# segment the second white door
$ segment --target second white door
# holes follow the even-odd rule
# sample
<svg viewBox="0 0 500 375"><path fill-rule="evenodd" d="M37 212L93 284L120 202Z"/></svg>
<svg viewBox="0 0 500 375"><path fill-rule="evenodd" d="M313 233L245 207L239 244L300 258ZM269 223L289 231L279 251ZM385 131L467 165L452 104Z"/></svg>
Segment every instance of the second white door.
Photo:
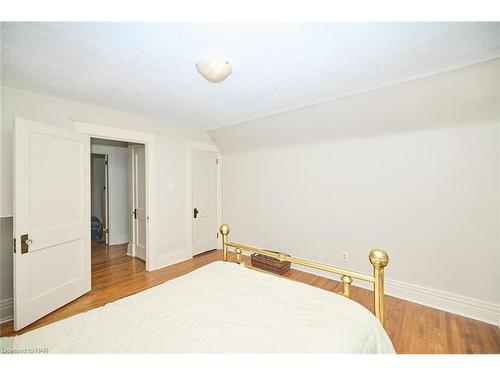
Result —
<svg viewBox="0 0 500 375"><path fill-rule="evenodd" d="M217 153L212 151L205 151L192 149L192 200L193 204L192 211L192 220L193 236L192 240L193 246L193 255L217 248L218 229L217 228Z"/></svg>
<svg viewBox="0 0 500 375"><path fill-rule="evenodd" d="M147 223L146 200L146 195L145 152L145 146L134 147L133 159L134 167L133 165L134 195L133 199L134 203L134 208L133 212L134 218L133 230L134 246L134 255L145 261L146 259L146 243Z"/></svg>

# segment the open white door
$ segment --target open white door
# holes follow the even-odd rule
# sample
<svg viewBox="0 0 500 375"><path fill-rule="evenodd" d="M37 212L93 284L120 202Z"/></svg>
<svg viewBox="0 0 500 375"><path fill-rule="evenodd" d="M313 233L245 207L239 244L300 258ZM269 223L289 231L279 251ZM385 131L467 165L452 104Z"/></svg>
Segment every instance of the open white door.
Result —
<svg viewBox="0 0 500 375"><path fill-rule="evenodd" d="M16 243L14 258L14 329L17 331L89 291L91 287L90 228L90 144L88 136L72 131L16 117L14 135L14 236Z"/></svg>
<svg viewBox="0 0 500 375"><path fill-rule="evenodd" d="M212 151L205 151L194 149L192 151L192 186L193 218L192 226L193 230L193 255L217 248L218 229L217 226L217 153Z"/></svg>
<svg viewBox="0 0 500 375"><path fill-rule="evenodd" d="M134 256L138 257L143 260L146 260L146 241L147 225L146 202L146 175L145 171L146 167L145 149L144 145L139 147L134 147L133 165L134 183L134 221L133 219Z"/></svg>

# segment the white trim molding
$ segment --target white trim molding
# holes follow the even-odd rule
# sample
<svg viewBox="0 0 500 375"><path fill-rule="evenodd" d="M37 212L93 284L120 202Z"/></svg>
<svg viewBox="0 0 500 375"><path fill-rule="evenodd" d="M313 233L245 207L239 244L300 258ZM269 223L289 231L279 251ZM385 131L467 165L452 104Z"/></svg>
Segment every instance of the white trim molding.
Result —
<svg viewBox="0 0 500 375"><path fill-rule="evenodd" d="M220 151L215 144L192 141L187 141L186 144L186 221L186 233L185 237L186 249L186 253L193 257L193 238L192 205L192 150L211 151L216 152L218 161L217 170L217 226L216 231L222 223L222 157ZM222 248L222 238L219 238L218 248Z"/></svg>
<svg viewBox="0 0 500 375"><path fill-rule="evenodd" d="M75 127L77 131L97 137L107 139L109 139L126 142L153 143L155 142L155 134L143 132L112 126L98 125L76 120L73 120Z"/></svg>
<svg viewBox="0 0 500 375"><path fill-rule="evenodd" d="M13 298L7 298L0 301L0 323L2 323L13 320Z"/></svg>
<svg viewBox="0 0 500 375"><path fill-rule="evenodd" d="M385 288L386 294L416 303L481 321L500 326L500 306L472 298L459 295L443 291L420 286L404 282L387 279Z"/></svg>
<svg viewBox="0 0 500 375"><path fill-rule="evenodd" d="M92 137L108 139L134 143L141 143L145 145L146 161L146 201L147 223L146 252L146 270L151 271L155 269L149 261L155 259L156 251L156 228L157 230L156 221L156 150L155 146L156 138L155 134L142 132L111 126L105 126L86 123L73 120L76 130Z"/></svg>
<svg viewBox="0 0 500 375"><path fill-rule="evenodd" d="M500 306L488 302L482 301L476 299L413 284L385 278L385 294L408 301L455 314L492 324L500 327ZM294 265L292 268L340 282L340 275L336 279L334 274L301 266ZM374 290L371 283L355 279L351 285L365 289Z"/></svg>

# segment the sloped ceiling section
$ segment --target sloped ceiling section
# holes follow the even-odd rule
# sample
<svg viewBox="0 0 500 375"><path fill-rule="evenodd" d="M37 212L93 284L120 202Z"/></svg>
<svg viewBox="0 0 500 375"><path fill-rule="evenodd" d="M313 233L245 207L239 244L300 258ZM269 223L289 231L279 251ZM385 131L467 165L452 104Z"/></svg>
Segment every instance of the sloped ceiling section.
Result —
<svg viewBox="0 0 500 375"><path fill-rule="evenodd" d="M96 104L118 110L124 110L162 119L167 122L197 126L203 129L213 129L395 83L491 59L500 56L500 23L382 23L276 24L131 23L3 23L2 32L2 84L9 87ZM208 83L196 73L195 64L201 57L226 56L233 65L233 73L221 84Z"/></svg>
<svg viewBox="0 0 500 375"><path fill-rule="evenodd" d="M223 153L238 152L265 148L280 147L304 143L325 142L353 138L376 136L426 129L449 127L472 126L495 123L500 125L500 58L489 61L393 85L266 117L209 131L210 136Z"/></svg>

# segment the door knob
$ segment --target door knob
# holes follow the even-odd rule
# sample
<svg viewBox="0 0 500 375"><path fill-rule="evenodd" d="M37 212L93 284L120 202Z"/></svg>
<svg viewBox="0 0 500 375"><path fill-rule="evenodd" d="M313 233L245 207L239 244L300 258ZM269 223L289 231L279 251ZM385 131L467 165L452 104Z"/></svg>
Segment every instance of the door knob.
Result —
<svg viewBox="0 0 500 375"><path fill-rule="evenodd" d="M197 216L199 212L197 208L194 208L194 218L197 218Z"/></svg>

